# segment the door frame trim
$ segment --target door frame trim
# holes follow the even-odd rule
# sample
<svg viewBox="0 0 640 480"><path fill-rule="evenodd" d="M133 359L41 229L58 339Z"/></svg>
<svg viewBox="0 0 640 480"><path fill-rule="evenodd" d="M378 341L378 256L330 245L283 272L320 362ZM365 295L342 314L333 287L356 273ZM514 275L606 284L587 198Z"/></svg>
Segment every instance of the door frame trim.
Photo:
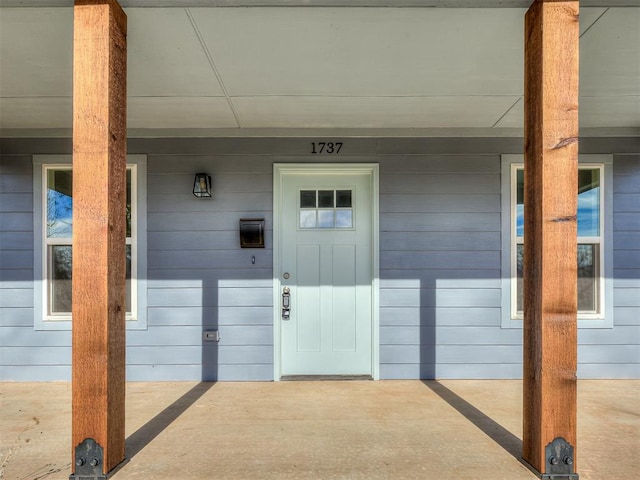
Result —
<svg viewBox="0 0 640 480"><path fill-rule="evenodd" d="M279 273L280 269L281 251L282 180L284 175L291 174L322 175L333 174L366 174L370 176L371 184L372 256L371 260L372 270L372 301L371 310L372 314L371 351L371 375L374 380L379 380L380 376L379 347L379 201L379 164L375 163L273 163L273 309L274 381L281 381L281 314L280 309L281 281Z"/></svg>

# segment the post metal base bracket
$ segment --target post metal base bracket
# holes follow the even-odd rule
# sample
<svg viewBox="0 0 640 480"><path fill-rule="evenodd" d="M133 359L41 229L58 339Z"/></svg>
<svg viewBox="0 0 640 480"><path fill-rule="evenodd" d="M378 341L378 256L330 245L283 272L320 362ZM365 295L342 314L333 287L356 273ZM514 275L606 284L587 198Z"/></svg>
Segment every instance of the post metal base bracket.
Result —
<svg viewBox="0 0 640 480"><path fill-rule="evenodd" d="M541 475L542 480L579 480L578 474L573 472L574 454L574 447L561 437L557 437L545 447L546 463L546 472Z"/></svg>
<svg viewBox="0 0 640 480"><path fill-rule="evenodd" d="M86 438L83 442L76 446L75 451L75 472L70 475L69 480L107 480L107 474L103 473L103 460L104 462L103 448L93 438Z"/></svg>

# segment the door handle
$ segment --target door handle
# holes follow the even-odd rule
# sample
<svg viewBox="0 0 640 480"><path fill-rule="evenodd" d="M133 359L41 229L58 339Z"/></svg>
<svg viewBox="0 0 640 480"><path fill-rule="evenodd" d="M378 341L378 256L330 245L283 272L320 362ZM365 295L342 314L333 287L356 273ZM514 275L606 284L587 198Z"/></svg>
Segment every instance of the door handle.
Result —
<svg viewBox="0 0 640 480"><path fill-rule="evenodd" d="M283 288L282 299L282 319L285 320L289 320L290 316L290 291L289 287L285 287Z"/></svg>

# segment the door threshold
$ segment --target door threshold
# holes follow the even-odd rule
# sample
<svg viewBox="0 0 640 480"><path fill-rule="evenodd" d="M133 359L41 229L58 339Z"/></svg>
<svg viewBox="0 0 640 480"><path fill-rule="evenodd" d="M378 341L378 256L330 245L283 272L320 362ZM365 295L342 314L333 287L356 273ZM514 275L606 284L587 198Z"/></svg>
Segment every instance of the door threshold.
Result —
<svg viewBox="0 0 640 480"><path fill-rule="evenodd" d="M354 381L373 380L372 375L285 375L280 378L281 381Z"/></svg>

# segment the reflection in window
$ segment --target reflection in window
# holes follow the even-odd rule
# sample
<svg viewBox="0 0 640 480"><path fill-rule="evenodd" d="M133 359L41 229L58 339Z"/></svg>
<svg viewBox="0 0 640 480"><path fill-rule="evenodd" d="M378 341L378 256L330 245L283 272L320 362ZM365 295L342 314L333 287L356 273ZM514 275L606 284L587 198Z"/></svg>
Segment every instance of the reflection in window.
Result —
<svg viewBox="0 0 640 480"><path fill-rule="evenodd" d="M599 309L598 301L599 295L599 284L598 280L600 276L599 265L599 245L595 244L579 244L578 249L578 310L588 312L597 312Z"/></svg>
<svg viewBox="0 0 640 480"><path fill-rule="evenodd" d="M51 262L50 269L51 274L50 281L50 313L55 314L66 313L71 312L71 296L72 286L71 282L72 264L72 250L70 245L63 246L50 246L50 258Z"/></svg>
<svg viewBox="0 0 640 480"><path fill-rule="evenodd" d="M46 223L44 227L45 237L46 278L48 285L46 291L47 316L51 319L67 318L71 315L72 305L72 233L73 221L72 214L73 210L72 171L70 166L45 166L46 185L45 192L45 218ZM132 201L132 167L127 167L126 174L126 252L126 306L128 315L133 315L133 294L134 290L132 273L134 269L134 238L135 213Z"/></svg>
<svg viewBox="0 0 640 480"><path fill-rule="evenodd" d="M322 190L300 190L299 227L303 229L353 229L352 190L332 190L324 189Z"/></svg>
<svg viewBox="0 0 640 480"><path fill-rule="evenodd" d="M579 172L578 197L578 236L587 236L594 237L600 235L600 169L581 169Z"/></svg>
<svg viewBox="0 0 640 480"><path fill-rule="evenodd" d="M70 238L72 235L72 176L70 170L49 170L47 175L46 206L47 213L46 222L46 235L50 238Z"/></svg>
<svg viewBox="0 0 640 480"><path fill-rule="evenodd" d="M578 279L578 312L595 314L602 312L602 306L600 301L601 283L601 250L600 246L602 237L601 214L601 167L580 167L578 174L578 229L577 263ZM517 167L516 172L514 223L513 227L516 238L515 260L516 278L516 314L522 314L523 306L524 227L524 172L522 167Z"/></svg>
<svg viewBox="0 0 640 480"><path fill-rule="evenodd" d="M316 190L304 190L300 192L300 208L316 208Z"/></svg>
<svg viewBox="0 0 640 480"><path fill-rule="evenodd" d="M318 210L318 228L334 228L335 225L334 220L334 210Z"/></svg>
<svg viewBox="0 0 640 480"><path fill-rule="evenodd" d="M318 207L323 208L334 208L334 191L330 190L329 191L325 190L319 190L318 193Z"/></svg>
<svg viewBox="0 0 640 480"><path fill-rule="evenodd" d="M316 218L316 210L300 210L300 228L307 229L315 229L317 225Z"/></svg>

